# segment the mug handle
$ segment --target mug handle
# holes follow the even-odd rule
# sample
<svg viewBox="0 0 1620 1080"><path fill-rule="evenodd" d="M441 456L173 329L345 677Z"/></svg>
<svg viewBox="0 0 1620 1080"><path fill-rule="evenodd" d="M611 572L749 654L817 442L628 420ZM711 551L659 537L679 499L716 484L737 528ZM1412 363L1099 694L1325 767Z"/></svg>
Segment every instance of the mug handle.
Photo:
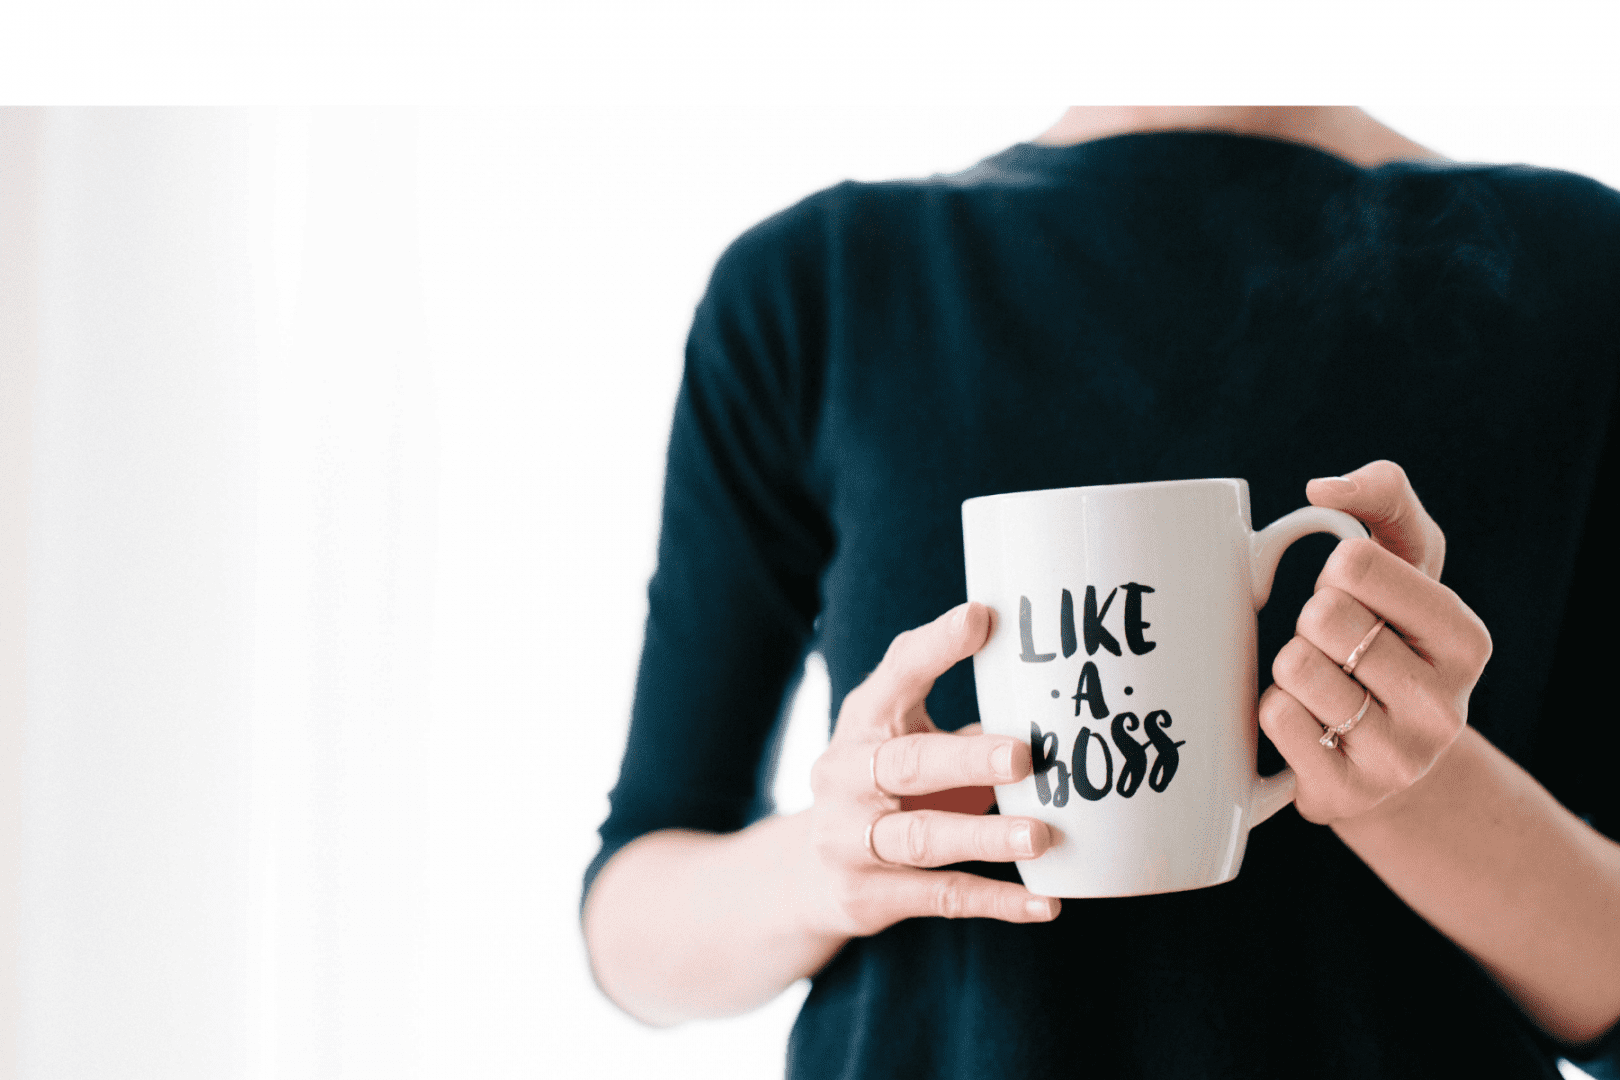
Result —
<svg viewBox="0 0 1620 1080"><path fill-rule="evenodd" d="M1250 562L1252 597L1255 610L1261 610L1268 600L1277 566L1284 551L1299 538L1316 533L1331 533L1342 540L1368 538L1368 532L1358 520L1343 511L1310 506L1291 512L1250 536ZM1250 827L1260 824L1294 799L1296 778L1292 768L1285 768L1280 772L1268 777L1256 777L1251 797Z"/></svg>

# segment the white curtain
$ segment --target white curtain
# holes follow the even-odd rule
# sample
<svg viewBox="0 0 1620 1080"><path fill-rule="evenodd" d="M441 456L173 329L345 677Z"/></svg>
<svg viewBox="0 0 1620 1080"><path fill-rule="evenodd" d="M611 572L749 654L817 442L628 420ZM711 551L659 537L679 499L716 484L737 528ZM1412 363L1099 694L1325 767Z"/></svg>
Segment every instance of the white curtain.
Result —
<svg viewBox="0 0 1620 1080"><path fill-rule="evenodd" d="M414 114L325 112L316 117L283 114L249 123L253 183L264 185L249 207L261 229L252 260L258 304L256 510L249 853L254 1064L266 1076L418 1075L422 1060L424 909L428 876L426 740L433 708L432 651L435 425L417 237L417 127Z"/></svg>
<svg viewBox="0 0 1620 1080"><path fill-rule="evenodd" d="M659 477L685 322L717 245L748 222L728 217L688 248L681 270L637 252L646 216L632 209L642 177L596 178L574 150L584 129L562 114L401 110L68 110L0 110L0 883L0 1075L36 1080L623 1075L755 1076L779 1071L794 996L747 1020L656 1034L619 1015L592 987L577 929L578 886L622 746L657 514ZM825 691L790 744L784 794L797 800L826 722Z"/></svg>
<svg viewBox="0 0 1620 1080"><path fill-rule="evenodd" d="M430 701L433 422L415 233L415 116L267 115L213 111L70 110L5 116L8 586L20 656L7 701L18 795L9 818L19 889L5 931L17 958L9 1001L17 1072L28 1077L318 1075L416 1075L424 854L424 734Z"/></svg>
<svg viewBox="0 0 1620 1080"><path fill-rule="evenodd" d="M247 838L252 648L254 310L250 274L245 131L225 116L77 112L9 114L6 124L6 225L8 440L9 595L21 658L6 692L18 796L8 823L15 838L16 907L6 929L15 951L12 1048L21 1076L155 1075L157 1049L190 1038L185 1075L237 1072L246 1010L242 934L249 904Z"/></svg>

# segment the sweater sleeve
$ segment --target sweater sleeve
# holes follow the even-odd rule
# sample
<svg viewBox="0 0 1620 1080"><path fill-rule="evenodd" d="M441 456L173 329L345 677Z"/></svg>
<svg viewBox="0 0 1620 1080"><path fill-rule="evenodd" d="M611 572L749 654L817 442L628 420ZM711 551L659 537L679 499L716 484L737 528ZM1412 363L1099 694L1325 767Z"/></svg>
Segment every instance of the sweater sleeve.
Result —
<svg viewBox="0 0 1620 1080"><path fill-rule="evenodd" d="M819 605L819 576L832 551L831 531L808 479L808 449L816 405L809 371L820 353L813 212L803 203L746 233L723 255L694 316L669 444L656 569L648 590L649 606L628 740L597 855L585 873L585 893L608 858L633 839L657 829L676 828L732 832L769 812L769 746L786 694L809 645Z"/></svg>

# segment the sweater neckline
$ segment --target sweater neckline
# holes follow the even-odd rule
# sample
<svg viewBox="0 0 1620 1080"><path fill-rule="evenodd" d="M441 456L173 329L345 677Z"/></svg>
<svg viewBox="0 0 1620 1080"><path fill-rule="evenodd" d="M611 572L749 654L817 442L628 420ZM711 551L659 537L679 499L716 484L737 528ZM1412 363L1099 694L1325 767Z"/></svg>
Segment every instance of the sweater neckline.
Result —
<svg viewBox="0 0 1620 1080"><path fill-rule="evenodd" d="M1337 154L1314 145L1263 135L1225 131L1184 129L1160 131L1126 132L1059 146L1020 141L991 159L1033 168L1050 167L1060 172L1083 162L1088 164L1115 158L1149 161L1154 160L1184 166L1188 156L1231 157L1242 153L1291 158L1339 170L1368 173L1394 166L1441 166L1455 163L1439 159L1393 159L1376 166L1361 166Z"/></svg>

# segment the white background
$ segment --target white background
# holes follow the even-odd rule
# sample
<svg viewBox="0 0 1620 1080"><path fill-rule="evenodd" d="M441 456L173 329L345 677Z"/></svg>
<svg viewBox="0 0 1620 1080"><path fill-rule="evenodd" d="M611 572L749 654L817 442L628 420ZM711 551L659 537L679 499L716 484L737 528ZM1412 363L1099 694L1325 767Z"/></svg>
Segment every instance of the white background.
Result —
<svg viewBox="0 0 1620 1080"><path fill-rule="evenodd" d="M333 4L317 32L270 9L156 8L142 27L100 9L37 27L59 51L11 48L0 68L19 100L312 100L314 110L233 114L203 122L149 114L73 120L81 148L122 141L127 162L178 161L183 183L151 178L144 213L176 190L175 222L200 198L230 227L187 242L128 218L95 187L53 196L76 246L41 271L62 306L40 302L44 328L99 326L89 295L132 305L126 328L149 325L106 252L162 256L202 281L198 251L241 276L248 311L181 312L173 340L50 336L35 344L31 405L32 450L11 456L0 514L22 521L23 573L0 578L24 619L7 623L35 659L4 743L24 781L2 854L23 877L0 937L23 960L5 994L6 1052L22 1076L775 1076L801 987L753 1016L656 1033L619 1015L591 985L575 923L579 884L618 764L652 559L665 438L689 315L719 250L752 222L831 182L951 171L1042 130L1061 110L1030 99L1151 86L1203 97L1194 72L1233 92L1287 83L1383 95L1373 114L1450 157L1565 166L1620 185L1620 108L1578 99L1609 88L1604 30L1548 18L1485 34L1499 7L1414 35L1374 4L1358 19L1227 37L1230 66L1166 22L1054 21L1052 5L1018 5L993 23L977 8L944 4L923 21L882 5L773 16L618 4L594 15L488 5L455 17L408 5L387 17ZM825 721L825 689L809 679L785 758L778 794L795 806ZM133 482L168 504L120 508L108 469L134 446ZM240 167L215 184L184 169L223 148ZM124 546L44 527L112 521ZM49 664L52 635L95 624L104 637L57 646L67 666ZM112 388L62 391L64 372L117 374ZM462 108L376 106L404 89L415 100L477 100ZM179 536L214 554L208 591ZM180 375L137 360L197 350ZM347 297L343 311L299 309L298 296ZM1197 18L1207 46L1219 20L1161 4L1159 15ZM240 648L197 626L198 613L243 636ZM62 266L99 267L98 294ZM343 720L337 745L321 743L325 715ZM398 640L365 644L378 626Z"/></svg>

